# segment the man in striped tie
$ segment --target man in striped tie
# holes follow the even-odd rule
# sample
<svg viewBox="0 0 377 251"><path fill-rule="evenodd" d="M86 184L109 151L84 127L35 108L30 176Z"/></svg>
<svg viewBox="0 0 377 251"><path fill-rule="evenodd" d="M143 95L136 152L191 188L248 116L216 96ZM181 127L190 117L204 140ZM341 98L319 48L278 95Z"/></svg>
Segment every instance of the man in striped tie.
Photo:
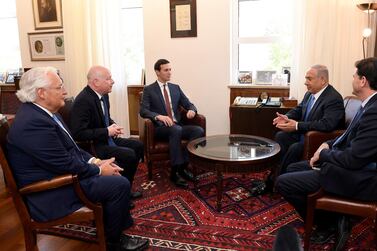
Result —
<svg viewBox="0 0 377 251"><path fill-rule="evenodd" d="M279 176L276 182L276 189L288 202L292 204L300 215L305 219L307 195L315 192L322 188L329 193L365 201L375 201L377 197L377 126L377 58L368 58L356 62L352 85L354 94L362 101L361 108L343 135L335 139L325 142L319 147L310 161L301 162L301 171L287 173ZM328 241L333 233L337 229L337 241L334 250L342 250L350 233L349 219L344 216L338 217L323 212L316 215L317 228L312 237L312 241L318 243L324 243Z"/></svg>

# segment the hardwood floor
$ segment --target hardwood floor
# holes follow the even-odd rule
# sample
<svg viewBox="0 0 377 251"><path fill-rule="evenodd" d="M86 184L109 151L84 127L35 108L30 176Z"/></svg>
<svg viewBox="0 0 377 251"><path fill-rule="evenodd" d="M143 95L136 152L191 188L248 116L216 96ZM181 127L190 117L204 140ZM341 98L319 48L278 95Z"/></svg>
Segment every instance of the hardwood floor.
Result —
<svg viewBox="0 0 377 251"><path fill-rule="evenodd" d="M11 197L8 193L5 187L2 171L0 167L0 247L1 251L24 251L25 249L23 231L20 220L17 213ZM43 235L38 235L38 246L40 251L72 251L76 250L85 251L96 251L97 247L95 244L53 236Z"/></svg>

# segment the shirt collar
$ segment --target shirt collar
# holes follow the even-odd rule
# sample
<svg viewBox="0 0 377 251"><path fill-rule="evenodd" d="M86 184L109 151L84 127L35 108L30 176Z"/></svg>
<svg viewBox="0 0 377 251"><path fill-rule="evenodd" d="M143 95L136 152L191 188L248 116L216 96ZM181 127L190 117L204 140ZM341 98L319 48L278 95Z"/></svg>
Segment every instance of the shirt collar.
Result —
<svg viewBox="0 0 377 251"><path fill-rule="evenodd" d="M364 108L365 106L372 97L377 94L377 92L375 92L366 99L362 102L361 106Z"/></svg>
<svg viewBox="0 0 377 251"><path fill-rule="evenodd" d="M53 117L53 113L48 110L40 105L36 103L33 102L33 104L40 108L44 111L50 116Z"/></svg>
<svg viewBox="0 0 377 251"><path fill-rule="evenodd" d="M320 96L328 86L328 84L319 91L315 94L313 94L313 95L315 99L315 100L319 100L318 99Z"/></svg>
<svg viewBox="0 0 377 251"><path fill-rule="evenodd" d="M158 85L159 83L160 88L164 88L162 87L166 84L167 86L168 82L164 83L163 83L158 80L157 81Z"/></svg>

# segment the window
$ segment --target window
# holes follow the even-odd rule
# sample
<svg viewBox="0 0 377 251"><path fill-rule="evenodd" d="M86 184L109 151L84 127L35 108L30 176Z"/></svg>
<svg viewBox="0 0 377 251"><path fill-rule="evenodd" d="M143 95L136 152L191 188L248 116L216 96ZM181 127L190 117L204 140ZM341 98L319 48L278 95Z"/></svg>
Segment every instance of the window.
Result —
<svg viewBox="0 0 377 251"><path fill-rule="evenodd" d="M122 26L121 43L123 47L122 50L122 54L126 69L126 81L127 85L134 84L140 84L141 79L142 69L144 69L144 54L143 21L143 17L142 0L122 0L122 7L121 12Z"/></svg>
<svg viewBox="0 0 377 251"><path fill-rule="evenodd" d="M233 62L234 80L239 71L252 71L255 79L255 71L264 70L273 70L281 74L283 67L290 67L292 56L292 49L293 5L292 0L234 0L235 2L233 44Z"/></svg>
<svg viewBox="0 0 377 251"><path fill-rule="evenodd" d="M19 39L18 27L16 15L16 1L15 0L11 1L0 1L0 30L2 34L1 40L0 53L0 72L3 72L20 68L22 66Z"/></svg>

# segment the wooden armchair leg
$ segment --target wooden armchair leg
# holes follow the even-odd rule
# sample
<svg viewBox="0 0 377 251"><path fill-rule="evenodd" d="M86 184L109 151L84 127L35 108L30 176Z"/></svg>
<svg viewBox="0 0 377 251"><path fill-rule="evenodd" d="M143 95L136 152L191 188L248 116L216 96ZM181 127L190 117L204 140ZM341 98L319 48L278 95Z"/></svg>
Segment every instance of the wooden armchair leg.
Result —
<svg viewBox="0 0 377 251"><path fill-rule="evenodd" d="M26 230L24 229L25 246L25 250L28 251L37 251L39 250L37 244L37 236L35 231L30 230Z"/></svg>
<svg viewBox="0 0 377 251"><path fill-rule="evenodd" d="M152 172L152 166L153 168L152 163L149 159L147 162L148 174L148 179L151 180L152 180L153 173Z"/></svg>
<svg viewBox="0 0 377 251"><path fill-rule="evenodd" d="M305 226L304 245L304 249L305 251L309 250L310 246L310 239L313 227L314 215L314 203L312 202L308 202L307 209L307 213L305 221Z"/></svg>

